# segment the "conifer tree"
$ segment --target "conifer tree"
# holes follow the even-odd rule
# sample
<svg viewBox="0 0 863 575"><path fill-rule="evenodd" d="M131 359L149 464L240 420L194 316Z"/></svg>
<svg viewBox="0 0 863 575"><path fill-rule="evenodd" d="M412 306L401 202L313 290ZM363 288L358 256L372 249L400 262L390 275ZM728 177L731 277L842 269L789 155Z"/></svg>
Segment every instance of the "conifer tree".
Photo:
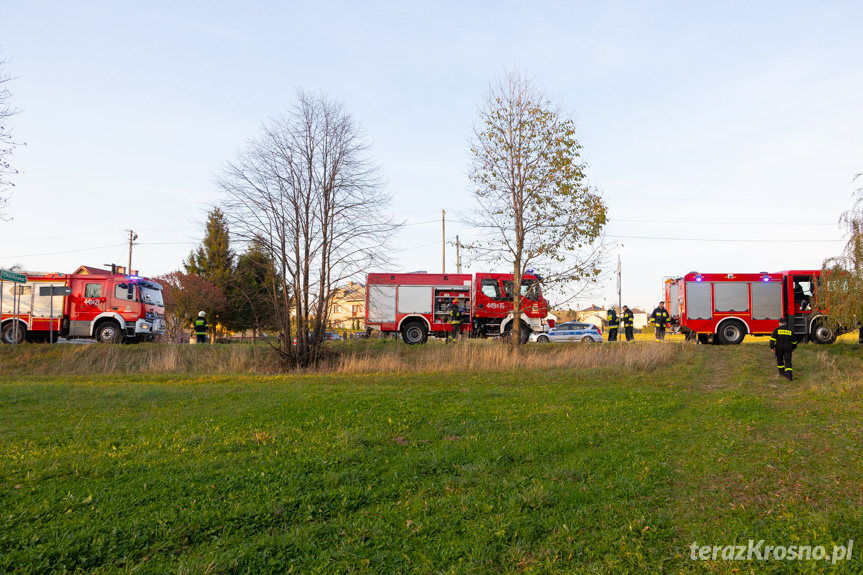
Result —
<svg viewBox="0 0 863 575"><path fill-rule="evenodd" d="M259 332L276 328L275 311L269 292L281 284L276 277L275 265L270 255L260 241L256 240L251 243L246 251L238 256L234 274L229 305L232 310L234 328L244 330L253 328L253 340Z"/></svg>
<svg viewBox="0 0 863 575"><path fill-rule="evenodd" d="M187 273L199 275L217 287L224 289L229 284L234 267L235 254L230 247L229 229L227 220L219 207L215 207L208 215L205 235L200 246L190 254L189 259L183 263Z"/></svg>
<svg viewBox="0 0 863 575"><path fill-rule="evenodd" d="M230 246L230 238L228 222L222 210L217 206L209 212L206 227L205 235L200 246L191 252L187 261L182 262L187 274L199 276L223 292L229 303L219 313L210 319L210 323L214 325L220 325L230 330L235 330L234 319L234 310L230 304L233 299L233 279L235 260L235 255Z"/></svg>

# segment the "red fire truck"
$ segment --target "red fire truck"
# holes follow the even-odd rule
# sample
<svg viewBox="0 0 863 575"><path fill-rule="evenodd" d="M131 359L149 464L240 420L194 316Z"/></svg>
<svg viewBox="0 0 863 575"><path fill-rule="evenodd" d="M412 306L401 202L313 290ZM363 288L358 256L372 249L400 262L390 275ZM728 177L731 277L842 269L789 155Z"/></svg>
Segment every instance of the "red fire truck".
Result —
<svg viewBox="0 0 863 575"><path fill-rule="evenodd" d="M105 343L151 341L165 330L165 310L162 297L162 287L154 281L141 277L107 273L102 274L26 273L24 284L0 280L0 342L5 343L19 343L25 341L56 341L58 337L71 338L92 338Z"/></svg>
<svg viewBox="0 0 863 575"><path fill-rule="evenodd" d="M758 336L770 335L777 326L779 318L785 318L799 340L827 344L834 342L838 333L815 308L815 290L821 270L793 270L773 273L704 273L692 272L682 277L665 279L664 298L673 326L691 340L697 338L701 343L740 344L747 334Z"/></svg>
<svg viewBox="0 0 863 575"><path fill-rule="evenodd" d="M424 344L429 334L444 338L452 330L449 311L452 301L457 300L463 312L462 332L473 337L482 337L509 334L513 328L513 275L489 273L465 274L390 273L371 273L367 278L365 321L367 328L393 333L399 333L406 344ZM530 332L548 332L549 326L545 319L548 314L548 303L542 296L539 276L527 273L522 280L521 292L524 297L521 318L521 340L526 342Z"/></svg>

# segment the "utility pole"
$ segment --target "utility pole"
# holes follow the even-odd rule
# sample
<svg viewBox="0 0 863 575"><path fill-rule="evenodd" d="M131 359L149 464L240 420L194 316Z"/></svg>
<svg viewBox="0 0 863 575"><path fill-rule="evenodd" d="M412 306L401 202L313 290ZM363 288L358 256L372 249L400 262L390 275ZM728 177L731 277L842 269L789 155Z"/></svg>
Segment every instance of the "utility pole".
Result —
<svg viewBox="0 0 863 575"><path fill-rule="evenodd" d="M461 274L462 272L460 256L460 246L459 237L457 234L456 239L456 255L457 273Z"/></svg>
<svg viewBox="0 0 863 575"><path fill-rule="evenodd" d="M442 210L442 273L446 274L445 267L445 210Z"/></svg>
<svg viewBox="0 0 863 575"><path fill-rule="evenodd" d="M132 250L134 243L133 243L139 236L135 234L133 230L126 230L129 231L129 260L128 264L127 275L132 275Z"/></svg>

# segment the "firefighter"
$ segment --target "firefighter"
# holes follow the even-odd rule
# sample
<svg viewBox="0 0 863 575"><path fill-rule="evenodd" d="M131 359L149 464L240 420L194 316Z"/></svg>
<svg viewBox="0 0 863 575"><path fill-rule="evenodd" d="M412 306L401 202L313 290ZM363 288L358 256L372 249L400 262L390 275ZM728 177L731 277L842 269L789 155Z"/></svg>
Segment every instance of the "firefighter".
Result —
<svg viewBox="0 0 863 575"><path fill-rule="evenodd" d="M623 324L626 340L628 342L633 342L634 340L633 330L634 326L634 315L632 311L625 304L622 309L621 320Z"/></svg>
<svg viewBox="0 0 863 575"><path fill-rule="evenodd" d="M608 338L608 342L617 342L619 320L617 315L615 306L611 306L607 313L607 318L609 329Z"/></svg>
<svg viewBox="0 0 863 575"><path fill-rule="evenodd" d="M462 311L459 305L459 299L454 299L451 304L449 312L450 316L449 322L451 326L451 333L447 341L451 340L456 341L460 334L460 328L462 321Z"/></svg>
<svg viewBox="0 0 863 575"><path fill-rule="evenodd" d="M655 341L660 342L664 341L666 328L667 322L668 324L669 315L666 310L663 302L659 302L659 306L654 309L650 317L652 325L655 327Z"/></svg>
<svg viewBox="0 0 863 575"><path fill-rule="evenodd" d="M208 324L206 320L206 315L205 311L200 311L198 314L198 318L194 322L194 329L197 343L206 343L206 339L208 330Z"/></svg>
<svg viewBox="0 0 863 575"><path fill-rule="evenodd" d="M792 354L797 346L797 340L791 329L789 329L785 318L779 319L779 325L773 332L770 339L770 348L775 355L779 375L784 377L789 381L793 381Z"/></svg>

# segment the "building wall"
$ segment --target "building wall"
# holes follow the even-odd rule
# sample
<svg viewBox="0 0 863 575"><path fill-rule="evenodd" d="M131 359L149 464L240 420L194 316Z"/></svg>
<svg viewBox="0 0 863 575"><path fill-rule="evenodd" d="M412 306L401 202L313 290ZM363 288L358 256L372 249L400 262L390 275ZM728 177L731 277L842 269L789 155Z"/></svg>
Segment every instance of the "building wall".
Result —
<svg viewBox="0 0 863 575"><path fill-rule="evenodd" d="M329 326L336 330L365 330L364 320L365 314L365 287L358 283L348 282L347 286L336 289L330 309L329 318Z"/></svg>

